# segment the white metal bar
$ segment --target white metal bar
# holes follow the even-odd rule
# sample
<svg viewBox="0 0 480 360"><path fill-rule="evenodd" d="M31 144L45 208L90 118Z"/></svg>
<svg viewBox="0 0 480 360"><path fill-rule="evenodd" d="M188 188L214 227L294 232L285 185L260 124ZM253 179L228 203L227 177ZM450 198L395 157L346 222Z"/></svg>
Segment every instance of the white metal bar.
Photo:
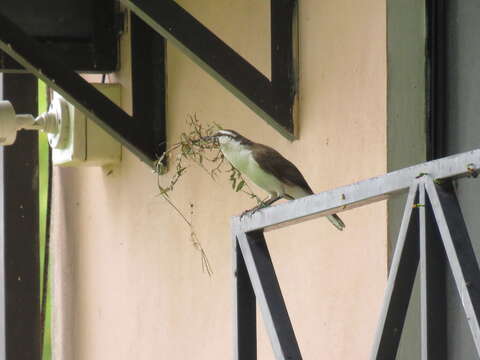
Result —
<svg viewBox="0 0 480 360"><path fill-rule="evenodd" d="M411 238L417 234L417 228L414 224L418 223L416 218L412 217L413 206L417 192L418 185L416 181L410 187L406 203L402 221L396 244L384 297L382 308L371 354L370 360L394 359L397 352L403 326L418 263L418 242Z"/></svg>
<svg viewBox="0 0 480 360"><path fill-rule="evenodd" d="M462 176L469 174L469 168L480 168L480 148L471 151L424 163L389 173L385 175L372 178L346 186L284 203L279 205L265 208L251 215L249 214L234 219L236 232L247 232L261 229L268 230L289 225L293 223L302 222L312 218L327 215L385 199L390 195L408 189L415 178L423 174L427 174L433 179L438 179Z"/></svg>
<svg viewBox="0 0 480 360"><path fill-rule="evenodd" d="M425 186L422 180L419 184L419 206L419 229L420 251L420 285L421 293L420 297L421 307L421 360L429 360L428 347L429 340L428 323L429 318L428 313L429 309L428 308L429 303L428 300L429 295L428 292L428 261L426 231L426 218L425 209L426 205L425 190Z"/></svg>

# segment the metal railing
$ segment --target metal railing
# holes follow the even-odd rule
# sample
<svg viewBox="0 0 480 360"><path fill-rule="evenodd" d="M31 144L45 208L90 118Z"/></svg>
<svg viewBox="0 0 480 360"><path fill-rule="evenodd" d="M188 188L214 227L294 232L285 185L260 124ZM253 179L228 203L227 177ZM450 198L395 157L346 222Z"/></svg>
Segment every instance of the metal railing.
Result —
<svg viewBox="0 0 480 360"><path fill-rule="evenodd" d="M480 166L480 149L413 166L353 184L288 202L274 207L268 207L251 215L232 218L232 234L234 246L235 302L235 358L241 360L257 359L256 316L256 304L258 304L276 359L303 359L295 336L263 233L276 228L343 211L388 198L392 194L408 191L408 196L390 270L382 309L370 359L395 359L417 270L420 262L422 359L427 359L432 328L427 325L432 315L429 308L433 300L429 290L429 263L431 256L427 249L428 237L426 233L426 215L429 211L435 220L464 308L477 351L480 355L480 272L471 243L455 193L442 188L438 183L448 179L477 175L477 170Z"/></svg>

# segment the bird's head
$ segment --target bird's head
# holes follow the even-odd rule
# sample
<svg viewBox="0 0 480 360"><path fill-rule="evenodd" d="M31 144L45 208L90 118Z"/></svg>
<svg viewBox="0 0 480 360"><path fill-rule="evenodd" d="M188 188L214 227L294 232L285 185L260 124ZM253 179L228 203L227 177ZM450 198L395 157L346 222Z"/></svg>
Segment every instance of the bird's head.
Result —
<svg viewBox="0 0 480 360"><path fill-rule="evenodd" d="M244 145L252 142L233 130L219 130L213 135L206 138L205 140L216 141L220 144L220 146L231 143L238 143Z"/></svg>

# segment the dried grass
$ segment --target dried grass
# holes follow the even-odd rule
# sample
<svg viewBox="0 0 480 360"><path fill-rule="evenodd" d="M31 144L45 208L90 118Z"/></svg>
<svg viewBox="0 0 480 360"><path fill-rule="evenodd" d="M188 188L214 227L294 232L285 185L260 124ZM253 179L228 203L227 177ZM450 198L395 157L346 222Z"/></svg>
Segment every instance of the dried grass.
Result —
<svg viewBox="0 0 480 360"><path fill-rule="evenodd" d="M155 171L157 175L157 186L159 190L159 195L167 202L189 227L190 233L190 239L195 249L201 253L202 270L212 277L213 271L205 251L196 233L191 220L175 205L170 196L179 180L187 174L188 169L192 166L199 166L214 181L221 176L228 176L233 192L240 192L255 200L259 205L263 201L253 192L239 171L226 161L217 143L208 139L223 127L215 123L204 125L198 120L195 114L188 116L186 122L186 131L181 134L178 142L170 146L157 160L155 166ZM168 168L173 170L168 180L164 181L168 174ZM190 203L190 218L193 214L194 206ZM168 185L161 185L166 182Z"/></svg>

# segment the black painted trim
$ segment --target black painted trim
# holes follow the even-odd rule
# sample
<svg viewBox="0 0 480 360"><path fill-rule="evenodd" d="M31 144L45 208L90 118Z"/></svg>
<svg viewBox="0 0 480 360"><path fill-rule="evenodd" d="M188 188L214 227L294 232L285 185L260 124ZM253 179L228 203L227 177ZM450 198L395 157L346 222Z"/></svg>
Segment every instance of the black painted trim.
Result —
<svg viewBox="0 0 480 360"><path fill-rule="evenodd" d="M297 87L294 60L294 31L293 27L297 5L297 0L271 0L272 58L272 82L264 75L212 32L173 0L166 0L155 2L147 0L121 0L133 12L151 26L160 34L177 45L199 65L208 72L236 96L289 138L293 138L294 132L293 111Z"/></svg>
<svg viewBox="0 0 480 360"><path fill-rule="evenodd" d="M3 249L4 273L4 278L1 285L5 302L5 334L6 358L18 360L33 360L40 359L40 282L39 266L38 183L38 134L34 132L20 131L14 145L6 147L0 147L0 159L2 172L0 179L3 196L0 200L0 205L3 211L3 231L0 235L0 245ZM37 114L37 79L32 75L4 74L3 83L3 90L4 98L10 100L18 113Z"/></svg>
<svg viewBox="0 0 480 360"><path fill-rule="evenodd" d="M136 126L151 129L145 132L145 136L149 136L147 142L153 144L153 150L159 157L166 149L166 97L165 88L166 84L165 67L165 42L163 38L134 14L132 12L130 25L131 29L131 41L132 91L133 116L137 119Z"/></svg>
<svg viewBox="0 0 480 360"><path fill-rule="evenodd" d="M294 115L295 99L297 88L297 75L295 66L294 49L294 36L296 36L296 30L293 26L296 16L297 4L297 0L271 0L271 69L272 77L271 81L272 101L277 121L291 133L294 134Z"/></svg>

